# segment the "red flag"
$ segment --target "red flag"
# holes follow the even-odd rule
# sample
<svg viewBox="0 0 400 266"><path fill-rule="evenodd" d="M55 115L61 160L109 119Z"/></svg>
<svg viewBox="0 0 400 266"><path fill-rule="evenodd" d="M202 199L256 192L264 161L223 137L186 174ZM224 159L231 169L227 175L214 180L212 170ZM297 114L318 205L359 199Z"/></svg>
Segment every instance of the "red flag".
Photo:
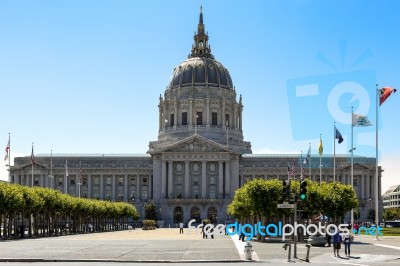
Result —
<svg viewBox="0 0 400 266"><path fill-rule="evenodd" d="M9 140L7 145L5 149L6 154L5 155L4 160L6 161L8 159L9 155L10 144L10 140Z"/></svg>
<svg viewBox="0 0 400 266"><path fill-rule="evenodd" d="M384 87L379 90L380 96L380 104L381 106L384 102L391 94L396 92L396 89L394 88L388 87Z"/></svg>

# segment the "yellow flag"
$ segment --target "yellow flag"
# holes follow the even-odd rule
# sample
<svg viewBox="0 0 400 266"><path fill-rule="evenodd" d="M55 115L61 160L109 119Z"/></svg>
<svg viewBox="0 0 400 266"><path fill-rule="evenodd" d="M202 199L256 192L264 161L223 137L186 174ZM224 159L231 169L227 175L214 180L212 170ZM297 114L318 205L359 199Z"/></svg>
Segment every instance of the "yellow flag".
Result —
<svg viewBox="0 0 400 266"><path fill-rule="evenodd" d="M320 139L320 143L319 144L318 151L319 155L322 155L323 153L323 145L321 137Z"/></svg>

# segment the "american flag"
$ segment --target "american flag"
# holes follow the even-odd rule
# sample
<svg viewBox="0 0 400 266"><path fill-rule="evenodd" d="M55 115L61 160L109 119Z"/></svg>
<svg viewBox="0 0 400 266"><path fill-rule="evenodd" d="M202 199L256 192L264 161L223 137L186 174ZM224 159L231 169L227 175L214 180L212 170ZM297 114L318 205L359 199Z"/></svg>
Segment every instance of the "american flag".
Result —
<svg viewBox="0 0 400 266"><path fill-rule="evenodd" d="M291 176L295 176L295 170L296 170L295 166L295 162L293 162L291 169Z"/></svg>

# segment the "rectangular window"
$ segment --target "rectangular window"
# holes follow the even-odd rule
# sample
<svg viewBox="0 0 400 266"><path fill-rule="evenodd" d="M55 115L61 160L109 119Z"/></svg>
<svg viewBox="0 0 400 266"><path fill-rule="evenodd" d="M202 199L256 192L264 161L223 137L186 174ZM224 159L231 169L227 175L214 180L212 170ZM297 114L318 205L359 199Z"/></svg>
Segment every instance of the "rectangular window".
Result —
<svg viewBox="0 0 400 266"><path fill-rule="evenodd" d="M198 176L194 176L193 179L193 185L198 185L199 184L199 180Z"/></svg>
<svg viewBox="0 0 400 266"><path fill-rule="evenodd" d="M112 183L112 178L111 177L107 177L106 179L106 183L107 185L111 185Z"/></svg>
<svg viewBox="0 0 400 266"><path fill-rule="evenodd" d="M75 185L75 180L76 179L72 178L70 180L70 185Z"/></svg>
<svg viewBox="0 0 400 266"><path fill-rule="evenodd" d="M193 186L193 197L197 199L199 194L199 187L197 186Z"/></svg>
<svg viewBox="0 0 400 266"><path fill-rule="evenodd" d="M174 114L170 114L170 125L171 127L174 126Z"/></svg>
<svg viewBox="0 0 400 266"><path fill-rule="evenodd" d="M111 190L106 190L105 193L105 198L107 199L111 199Z"/></svg>
<svg viewBox="0 0 400 266"><path fill-rule="evenodd" d="M187 112L182 112L182 125L187 125Z"/></svg>
<svg viewBox="0 0 400 266"><path fill-rule="evenodd" d="M210 178L210 184L215 184L215 178L216 177L212 176Z"/></svg>
<svg viewBox="0 0 400 266"><path fill-rule="evenodd" d="M135 177L131 177L130 179L130 183L131 185L135 185L136 184L136 180Z"/></svg>
<svg viewBox="0 0 400 266"><path fill-rule="evenodd" d="M59 177L58 179L58 183L59 185L63 185L63 180L64 178L63 177Z"/></svg>
<svg viewBox="0 0 400 266"><path fill-rule="evenodd" d="M87 177L83 177L82 179L82 183L83 185L87 185Z"/></svg>
<svg viewBox="0 0 400 266"><path fill-rule="evenodd" d="M124 178L123 177L119 177L118 180L118 185L123 185Z"/></svg>
<svg viewBox="0 0 400 266"><path fill-rule="evenodd" d="M123 190L118 190L118 196L117 200L120 201L124 200L123 199L124 194Z"/></svg>
<svg viewBox="0 0 400 266"><path fill-rule="evenodd" d="M98 199L99 199L99 190L93 190L93 198Z"/></svg>
<svg viewBox="0 0 400 266"><path fill-rule="evenodd" d="M176 181L177 184L182 184L182 176L177 176Z"/></svg>
<svg viewBox="0 0 400 266"><path fill-rule="evenodd" d="M216 126L217 124L217 112L212 112L212 125Z"/></svg>
<svg viewBox="0 0 400 266"><path fill-rule="evenodd" d="M202 112L197 112L196 115L196 124L198 125L202 125L202 120L203 122L202 116Z"/></svg>
<svg viewBox="0 0 400 266"><path fill-rule="evenodd" d="M215 199L216 198L215 193L216 192L210 192L210 197L211 199Z"/></svg>
<svg viewBox="0 0 400 266"><path fill-rule="evenodd" d="M94 180L94 185L99 185L100 183L100 178L99 177L95 177Z"/></svg>

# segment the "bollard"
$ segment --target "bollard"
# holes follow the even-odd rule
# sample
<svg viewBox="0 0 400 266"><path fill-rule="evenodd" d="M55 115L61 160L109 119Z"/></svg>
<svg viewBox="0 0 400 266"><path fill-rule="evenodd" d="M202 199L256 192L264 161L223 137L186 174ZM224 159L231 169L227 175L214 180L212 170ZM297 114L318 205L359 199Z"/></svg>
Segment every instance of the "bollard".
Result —
<svg viewBox="0 0 400 266"><path fill-rule="evenodd" d="M286 251L288 246L289 247L288 256L288 262L292 261L291 260L291 256L290 258L291 254L291 244L290 243L286 243L283 247Z"/></svg>
<svg viewBox="0 0 400 266"><path fill-rule="evenodd" d="M306 260L304 261L309 262L309 257L310 249L311 245L310 244L306 244L307 249Z"/></svg>
<svg viewBox="0 0 400 266"><path fill-rule="evenodd" d="M244 247L244 251L245 259L248 260L252 260L252 245L248 242L247 241Z"/></svg>

